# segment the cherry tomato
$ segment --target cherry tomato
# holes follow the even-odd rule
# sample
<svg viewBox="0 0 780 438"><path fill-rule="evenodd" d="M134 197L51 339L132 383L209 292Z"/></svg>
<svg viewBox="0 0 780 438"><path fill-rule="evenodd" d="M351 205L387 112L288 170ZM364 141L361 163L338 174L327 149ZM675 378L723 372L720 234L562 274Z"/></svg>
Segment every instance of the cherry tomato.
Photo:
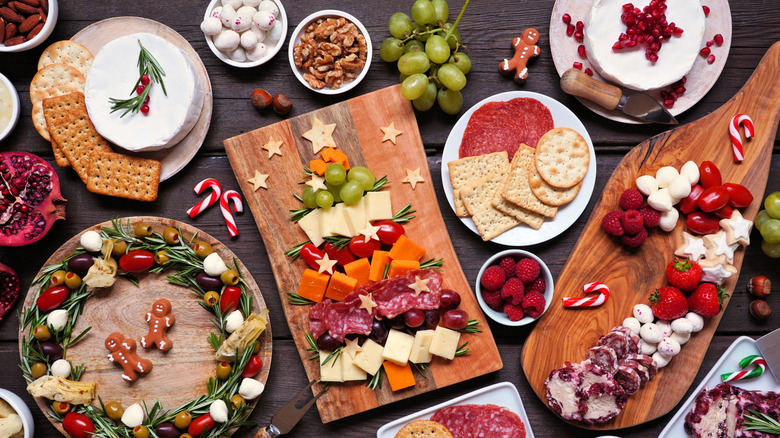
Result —
<svg viewBox="0 0 780 438"><path fill-rule="evenodd" d="M306 243L301 249L299 253L301 258L313 269L318 270L319 266L316 262L324 258L325 253L311 243Z"/></svg>
<svg viewBox="0 0 780 438"><path fill-rule="evenodd" d="M250 357L250 358L241 374L241 378L249 378L253 377L259 373L263 366L263 362L258 355L254 355Z"/></svg>
<svg viewBox="0 0 780 438"><path fill-rule="evenodd" d="M685 224L692 232L703 235L716 233L720 228L719 219L711 214L697 211L688 215L686 218Z"/></svg>
<svg viewBox="0 0 780 438"><path fill-rule="evenodd" d="M371 239L367 242L365 242L365 237L362 235L353 237L350 241L349 246L350 251L356 256L361 258L366 257L371 257L376 250L380 250L381 246L381 242L378 240Z"/></svg>
<svg viewBox="0 0 780 438"><path fill-rule="evenodd" d="M374 223L374 226L378 226L381 228L377 231L377 235L381 243L391 245L395 243L401 235L405 234L405 230L403 226L391 220L381 220Z"/></svg>
<svg viewBox="0 0 780 438"><path fill-rule="evenodd" d="M709 161L703 161L700 166L700 178L699 182L704 189L708 188L722 185L722 178L720 172L718 168L713 162Z"/></svg>
<svg viewBox="0 0 780 438"><path fill-rule="evenodd" d="M187 431L190 435L195 436L200 436L204 431L208 431L215 425L215 421L211 418L210 414L205 414L201 416L192 420L192 421L188 427Z"/></svg>
<svg viewBox="0 0 780 438"><path fill-rule="evenodd" d="M721 219L729 219L733 213L733 209L730 205L726 205L720 209L713 212L711 213Z"/></svg>
<svg viewBox="0 0 780 438"><path fill-rule="evenodd" d="M336 260L338 265L343 266L357 260L357 259L346 246L341 248L328 242L324 243L324 252L328 255L331 260ZM318 267L314 269L318 269Z"/></svg>
<svg viewBox="0 0 780 438"><path fill-rule="evenodd" d="M732 183L727 183L723 185L727 190L730 197L729 201L729 205L735 208L741 208L749 206L753 200L753 196L747 188L740 184Z"/></svg>
<svg viewBox="0 0 780 438"><path fill-rule="evenodd" d="M62 285L60 286L53 286L45 290L36 300L36 304L41 311L46 312L56 309L69 297L70 289L66 286Z"/></svg>
<svg viewBox="0 0 780 438"><path fill-rule="evenodd" d="M236 286L227 286L223 291L220 297L219 304L222 315L226 315L231 311L237 309L239 304L242 292L240 288Z"/></svg>
<svg viewBox="0 0 780 438"><path fill-rule="evenodd" d="M155 265L155 257L153 253L145 250L132 250L119 258L119 267L126 272L142 272L146 271Z"/></svg>
<svg viewBox="0 0 780 438"><path fill-rule="evenodd" d="M693 212L698 209L697 202L704 190L699 184L695 184L697 185L692 186L690 195L682 200L679 205L680 211L684 214L689 214Z"/></svg>
<svg viewBox="0 0 780 438"><path fill-rule="evenodd" d="M727 205L729 201L729 191L723 186L715 186L706 188L699 198L697 204L700 209L705 212L712 212L720 209Z"/></svg>
<svg viewBox="0 0 780 438"><path fill-rule="evenodd" d="M92 438L92 434L95 430L94 424L90 418L83 414L73 412L69 412L65 416L62 423L64 429L72 438Z"/></svg>

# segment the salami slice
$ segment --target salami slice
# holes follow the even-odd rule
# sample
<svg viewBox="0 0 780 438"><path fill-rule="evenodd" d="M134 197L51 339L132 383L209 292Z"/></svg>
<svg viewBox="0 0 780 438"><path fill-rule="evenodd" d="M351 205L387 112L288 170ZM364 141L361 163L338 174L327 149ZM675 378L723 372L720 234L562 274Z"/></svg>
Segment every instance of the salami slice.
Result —
<svg viewBox="0 0 780 438"><path fill-rule="evenodd" d="M476 419L474 423L473 428L476 433L469 437L500 438L524 438L526 435L525 426L522 420L518 415L507 408L493 405L484 405L482 413Z"/></svg>
<svg viewBox="0 0 780 438"><path fill-rule="evenodd" d="M617 371L618 363L618 359L615 350L610 347L602 345L593 347L588 350L587 355L588 360L594 365L598 366L610 373L613 374Z"/></svg>
<svg viewBox="0 0 780 438"><path fill-rule="evenodd" d="M459 405L457 406L451 406L443 408L435 412L431 419L444 425L452 434L454 438L472 436L474 432L474 422L483 412L480 405Z"/></svg>
<svg viewBox="0 0 780 438"><path fill-rule="evenodd" d="M637 392L642 385L641 378L637 370L633 367L625 365L620 365L614 377L615 381L621 386L627 395L631 395ZM634 360L632 362L638 365Z"/></svg>

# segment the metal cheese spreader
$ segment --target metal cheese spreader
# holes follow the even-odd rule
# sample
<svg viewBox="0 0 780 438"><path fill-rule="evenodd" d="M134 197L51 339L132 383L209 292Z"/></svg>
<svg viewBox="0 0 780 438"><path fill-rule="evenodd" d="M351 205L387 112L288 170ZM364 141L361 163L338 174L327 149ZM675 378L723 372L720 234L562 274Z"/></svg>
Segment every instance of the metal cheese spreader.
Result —
<svg viewBox="0 0 780 438"><path fill-rule="evenodd" d="M760 338L755 342L762 356L765 360L776 381L780 383L780 329L777 329L772 332Z"/></svg>

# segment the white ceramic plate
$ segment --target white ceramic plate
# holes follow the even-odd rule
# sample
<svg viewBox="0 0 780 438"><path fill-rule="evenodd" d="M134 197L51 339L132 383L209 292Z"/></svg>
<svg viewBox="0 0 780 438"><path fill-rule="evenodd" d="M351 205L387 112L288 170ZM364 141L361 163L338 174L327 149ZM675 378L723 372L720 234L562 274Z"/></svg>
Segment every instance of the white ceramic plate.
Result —
<svg viewBox="0 0 780 438"><path fill-rule="evenodd" d="M585 127L573 112L559 102L547 96L533 92L517 91L513 91L493 95L479 102L462 115L449 134L443 151L441 168L442 182L446 198L454 213L455 207L447 162L459 159L459 149L463 135L471 115L480 107L489 102L509 101L515 98L534 98L541 102L549 109L554 121L554 127L567 127L575 130L583 136L589 146L590 154L590 163L580 191L573 201L560 207L555 217L551 219L547 218L539 230L535 230L524 224L518 225L490 241L509 246L529 246L547 241L559 235L571 226L579 217L587 206L594 188L596 177L596 158L593 144ZM478 234L477 229L471 218L459 218L469 229Z"/></svg>
<svg viewBox="0 0 780 438"><path fill-rule="evenodd" d="M397 432L404 426L413 421L429 419L436 411L445 407L456 405L471 404L493 404L506 407L520 416L525 426L527 438L533 438L534 436L531 426L523 406L522 401L516 388L511 382L501 382L461 396L451 400L396 420L381 427L377 432L377 438L394 438Z"/></svg>
<svg viewBox="0 0 780 438"><path fill-rule="evenodd" d="M754 340L749 337L743 336L736 339L714 366L677 412L661 433L659 438L690 438L684 429L685 417L691 410L697 395L705 388L712 388L723 382L719 376L724 373L739 371L739 361L748 355L760 354ZM771 373L767 371L759 377L754 379L733 381L731 384L747 390L756 390L780 392L780 385L773 377Z"/></svg>

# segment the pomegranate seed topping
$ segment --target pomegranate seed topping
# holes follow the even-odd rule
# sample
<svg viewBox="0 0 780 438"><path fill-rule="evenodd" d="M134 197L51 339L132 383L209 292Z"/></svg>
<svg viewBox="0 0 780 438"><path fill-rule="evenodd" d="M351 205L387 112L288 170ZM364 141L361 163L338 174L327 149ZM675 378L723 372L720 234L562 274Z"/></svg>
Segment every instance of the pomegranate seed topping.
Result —
<svg viewBox="0 0 780 438"><path fill-rule="evenodd" d="M567 36L571 37L574 34L575 28L573 25L569 24L567 27L566 32Z"/></svg>
<svg viewBox="0 0 780 438"><path fill-rule="evenodd" d="M674 92L669 92L667 97L675 101L678 99L678 95Z"/></svg>
<svg viewBox="0 0 780 438"><path fill-rule="evenodd" d="M669 99L669 92L665 91L666 90L661 90L660 93L662 99L664 100Z"/></svg>
<svg viewBox="0 0 780 438"><path fill-rule="evenodd" d="M633 10L634 8L633 4L629 3L622 5L622 10L625 12L629 12Z"/></svg>
<svg viewBox="0 0 780 438"><path fill-rule="evenodd" d="M638 42L634 40L631 40L626 43L625 47L627 47L631 48L637 46Z"/></svg>
<svg viewBox="0 0 780 438"><path fill-rule="evenodd" d="M562 17L562 21L566 24L570 24L571 20L571 16L567 13L564 13Z"/></svg>
<svg viewBox="0 0 780 438"><path fill-rule="evenodd" d="M150 80L149 76L147 74L143 74L141 78L141 84L143 84L145 86L149 84Z"/></svg>
<svg viewBox="0 0 780 438"><path fill-rule="evenodd" d="M685 93L686 89L684 86L680 86L675 89L675 93L678 95L681 95Z"/></svg>
<svg viewBox="0 0 780 438"><path fill-rule="evenodd" d="M151 97L147 96L143 103L146 104L148 104L150 100L150 98Z"/></svg>
<svg viewBox="0 0 780 438"><path fill-rule="evenodd" d="M586 49L584 45L579 45L577 49L579 56L583 58L586 58Z"/></svg>
<svg viewBox="0 0 780 438"><path fill-rule="evenodd" d="M584 37L582 32L575 32L573 36L576 41L581 42L583 41L583 37Z"/></svg>
<svg viewBox="0 0 780 438"><path fill-rule="evenodd" d="M584 73L588 75L589 76L593 76L593 71L589 68L585 68Z"/></svg>
<svg viewBox="0 0 780 438"><path fill-rule="evenodd" d="M680 79L680 83L683 84L685 84L687 82L687 78L688 77L684 76Z"/></svg>
<svg viewBox="0 0 780 438"><path fill-rule="evenodd" d="M621 33L618 38L618 41L623 41L627 39L628 37L628 35L624 33Z"/></svg>
<svg viewBox="0 0 780 438"><path fill-rule="evenodd" d="M657 62L658 58L658 56L654 54L650 57L651 64L652 63L653 63Z"/></svg>
<svg viewBox="0 0 780 438"><path fill-rule="evenodd" d="M674 100L670 99L666 99L663 103L664 105L667 109L671 109L674 105Z"/></svg>
<svg viewBox="0 0 780 438"><path fill-rule="evenodd" d="M705 43L705 46L708 47L712 46L714 44L714 40L710 40Z"/></svg>
<svg viewBox="0 0 780 438"><path fill-rule="evenodd" d="M142 94L146 87L142 84L139 84L136 89L136 91L138 95Z"/></svg>
<svg viewBox="0 0 780 438"><path fill-rule="evenodd" d="M715 58L716 59L714 54L711 54L707 59L707 63L709 64L713 64L715 62Z"/></svg>
<svg viewBox="0 0 780 438"><path fill-rule="evenodd" d="M142 112L145 116L148 115L150 109L148 105L146 104L145 104L140 107L141 114Z"/></svg>
<svg viewBox="0 0 780 438"><path fill-rule="evenodd" d="M704 6L703 4L702 8L704 12L705 16L705 17L709 15L710 11L710 8L708 6Z"/></svg>
<svg viewBox="0 0 780 438"><path fill-rule="evenodd" d="M573 67L577 69L582 70L583 64L580 62L574 62L573 65Z"/></svg>
<svg viewBox="0 0 780 438"><path fill-rule="evenodd" d="M622 47L621 43L619 42L613 43L612 50L616 52L620 50Z"/></svg>
<svg viewBox="0 0 780 438"><path fill-rule="evenodd" d="M705 47L700 50L700 55L705 58L711 53L711 49L707 47Z"/></svg>
<svg viewBox="0 0 780 438"><path fill-rule="evenodd" d="M723 44L724 40L724 37L720 34L715 34L713 38L714 42L719 46Z"/></svg>
<svg viewBox="0 0 780 438"><path fill-rule="evenodd" d="M576 24L576 30L580 32L582 32L584 29L584 23L581 21L577 21Z"/></svg>

